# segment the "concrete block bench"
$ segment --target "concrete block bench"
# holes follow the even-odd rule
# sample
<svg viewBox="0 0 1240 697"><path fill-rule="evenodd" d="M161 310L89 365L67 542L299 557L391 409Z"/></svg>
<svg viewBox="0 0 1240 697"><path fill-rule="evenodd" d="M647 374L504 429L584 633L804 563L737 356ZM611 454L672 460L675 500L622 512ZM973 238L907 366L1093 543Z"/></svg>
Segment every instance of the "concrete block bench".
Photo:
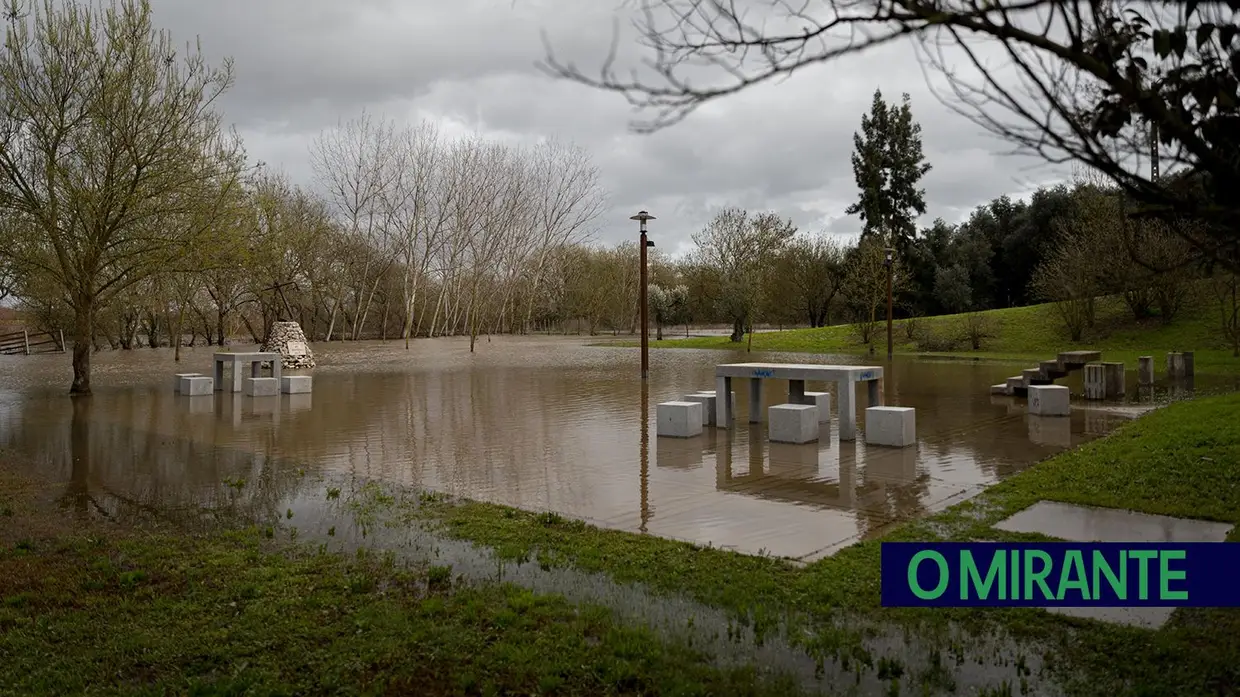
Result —
<svg viewBox="0 0 1240 697"><path fill-rule="evenodd" d="M878 406L865 409L865 440L866 444L891 447L905 447L916 444L915 408L906 407Z"/></svg>
<svg viewBox="0 0 1240 697"><path fill-rule="evenodd" d="M656 408L657 435L670 437L687 438L699 435L703 432L703 403L695 401L673 401L658 404Z"/></svg>
<svg viewBox="0 0 1240 697"><path fill-rule="evenodd" d="M295 375L293 376L282 376L280 382L281 392L285 394L306 394L311 392L312 386L312 378L309 376L303 376Z"/></svg>
<svg viewBox="0 0 1240 697"><path fill-rule="evenodd" d="M175 375L173 385L174 392L181 393L181 380L184 378L201 376L201 373L181 373Z"/></svg>
<svg viewBox="0 0 1240 697"><path fill-rule="evenodd" d="M178 392L184 395L191 396L214 395L214 382L213 378L195 374L191 375L180 376L178 383Z"/></svg>
<svg viewBox="0 0 1240 697"><path fill-rule="evenodd" d="M781 404L768 408L769 440L774 443L802 444L817 441L819 436L819 423L818 406L810 404Z"/></svg>
<svg viewBox="0 0 1240 697"><path fill-rule="evenodd" d="M1069 387L1056 385L1030 386L1028 393L1028 413L1032 415L1045 416L1070 416L1071 412Z"/></svg>
<svg viewBox="0 0 1240 697"><path fill-rule="evenodd" d="M831 405L831 397L830 393L824 392L806 392L803 394L804 400L801 404L815 405L818 409L818 417L819 423L826 423L830 421Z"/></svg>
<svg viewBox="0 0 1240 697"><path fill-rule="evenodd" d="M279 396L280 380L273 377L266 378L258 377L252 377L244 379L243 388L243 393L247 396L256 397Z"/></svg>
<svg viewBox="0 0 1240 697"><path fill-rule="evenodd" d="M703 425L716 426L716 393L704 391L685 396L683 401L690 402L700 402L703 406ZM731 399L733 409L735 409L735 394L732 392Z"/></svg>

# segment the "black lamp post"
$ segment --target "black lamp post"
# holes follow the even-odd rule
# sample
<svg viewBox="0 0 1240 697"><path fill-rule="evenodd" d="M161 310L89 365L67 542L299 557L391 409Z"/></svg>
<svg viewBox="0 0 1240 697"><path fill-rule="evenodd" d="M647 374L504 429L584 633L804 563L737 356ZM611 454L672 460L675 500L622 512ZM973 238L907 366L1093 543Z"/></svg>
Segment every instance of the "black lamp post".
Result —
<svg viewBox="0 0 1240 697"><path fill-rule="evenodd" d="M893 358L893 330L892 326L893 320L893 265L894 249L889 247L885 249L885 259L884 264L887 268L888 273L887 284L887 357L889 361Z"/></svg>
<svg viewBox="0 0 1240 697"><path fill-rule="evenodd" d="M647 380L649 365L648 310L648 293L647 248L655 245L647 239L647 221L656 219L644 210L629 219L639 221L640 229L640 279L639 284L640 292L641 370L641 376L643 381Z"/></svg>

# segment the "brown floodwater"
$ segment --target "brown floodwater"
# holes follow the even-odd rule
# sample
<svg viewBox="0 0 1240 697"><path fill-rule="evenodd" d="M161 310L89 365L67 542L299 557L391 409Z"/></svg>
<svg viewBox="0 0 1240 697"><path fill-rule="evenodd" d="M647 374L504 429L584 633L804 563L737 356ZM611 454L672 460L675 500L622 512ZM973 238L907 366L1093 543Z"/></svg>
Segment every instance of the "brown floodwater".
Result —
<svg viewBox="0 0 1240 697"><path fill-rule="evenodd" d="M641 384L637 350L590 346L577 337L496 337L469 354L467 339L418 340L407 350L400 341L318 344L312 394L255 399L227 393L192 398L173 393L173 373L211 371L211 347L184 350L179 364L168 350L106 351L93 356L95 396L85 400L65 396L71 373L67 355L0 356L0 445L23 451L41 474L65 482L64 507L79 512L198 510L232 500L237 482L267 482L261 507L278 512L301 495L291 469L334 477L349 476L581 518L607 527L644 532L742 551L813 560L904 520L956 503L1056 452L1104 434L1180 389L1163 386L1130 395L1123 403L1078 404L1068 419L1027 416L1021 399L990 396L988 387L1019 371L1018 366L979 362L897 358L884 379L885 403L917 408L918 447L894 450L838 441L835 422L823 425L819 443L800 446L767 443L764 425L746 425L747 392L737 381L738 427L684 440L655 437L654 404L713 387L716 363L751 361L885 364L852 356L816 356L692 350L654 350L648 387ZM786 382L766 380L765 404L785 402ZM1197 376L1197 391L1236 387ZM811 385L806 388L834 392L835 385Z"/></svg>

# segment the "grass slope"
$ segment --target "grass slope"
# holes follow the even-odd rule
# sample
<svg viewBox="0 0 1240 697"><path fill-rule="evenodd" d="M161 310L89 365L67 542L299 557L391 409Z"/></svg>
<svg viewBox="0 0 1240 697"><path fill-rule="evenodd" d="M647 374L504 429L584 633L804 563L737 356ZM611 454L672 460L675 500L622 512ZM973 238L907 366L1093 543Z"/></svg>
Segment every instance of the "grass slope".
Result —
<svg viewBox="0 0 1240 697"><path fill-rule="evenodd" d="M899 353L954 355L1017 360L1040 360L1052 358L1060 351L1084 349L1104 350L1104 360L1124 361L1134 368L1138 355L1155 355L1157 369L1166 351L1195 350L1198 370L1217 372L1240 372L1240 358L1234 358L1219 330L1221 318L1212 298L1203 298L1187 306L1171 325L1163 325L1158 318L1135 321L1121 298L1109 297L1098 300L1096 322L1080 342L1071 342L1054 305L1048 304L980 312L992 326L994 336L983 341L981 351L971 351L967 341L961 342L961 348L946 352L924 352L908 337L903 319L893 324L894 350ZM753 350L825 353L861 353L868 350L850 324L822 328L761 332L753 336ZM960 337L964 324L964 314L917 319L914 324L939 338ZM651 341L651 347L677 348L736 349L746 347L745 343L735 344L723 336ZM885 323L881 322L874 340L875 351L885 352L886 334ZM623 345L636 345L630 340Z"/></svg>
<svg viewBox="0 0 1240 697"><path fill-rule="evenodd" d="M544 564L566 564L665 592L685 593L702 602L732 611L754 623L761 632L794 613L820 628L841 608L914 626L927 637L942 636L949 621L970 628L979 636L998 629L1051 648L1060 677L1076 695L1233 695L1240 687L1240 611L1228 609L1180 610L1163 629L1152 631L1079 620L1031 609L884 609L879 606L879 540L862 543L802 569L777 559L748 556L656 538L598 529L551 515L527 513L489 504L445 502L419 508L416 515L438 521L449 535L492 547L509 558L537 557ZM883 540L1016 540L1037 538L996 531L993 524L1041 499L1129 509L1144 512L1240 523L1240 394L1174 404L1127 425L1105 438L1048 460L987 490L983 495L925 520L909 523L886 536ZM842 627L805 636L807 648L828 655L850 655L864 661L857 635Z"/></svg>

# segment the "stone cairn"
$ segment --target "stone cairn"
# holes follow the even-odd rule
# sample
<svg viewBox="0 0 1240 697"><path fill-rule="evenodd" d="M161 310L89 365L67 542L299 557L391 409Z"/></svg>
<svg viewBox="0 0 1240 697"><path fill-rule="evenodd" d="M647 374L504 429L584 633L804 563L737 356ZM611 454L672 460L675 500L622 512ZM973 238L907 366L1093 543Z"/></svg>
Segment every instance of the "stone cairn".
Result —
<svg viewBox="0 0 1240 697"><path fill-rule="evenodd" d="M315 367L315 361L303 331L297 322L274 322L269 337L260 350L264 352L270 352L279 353L282 357L282 369L307 369Z"/></svg>

